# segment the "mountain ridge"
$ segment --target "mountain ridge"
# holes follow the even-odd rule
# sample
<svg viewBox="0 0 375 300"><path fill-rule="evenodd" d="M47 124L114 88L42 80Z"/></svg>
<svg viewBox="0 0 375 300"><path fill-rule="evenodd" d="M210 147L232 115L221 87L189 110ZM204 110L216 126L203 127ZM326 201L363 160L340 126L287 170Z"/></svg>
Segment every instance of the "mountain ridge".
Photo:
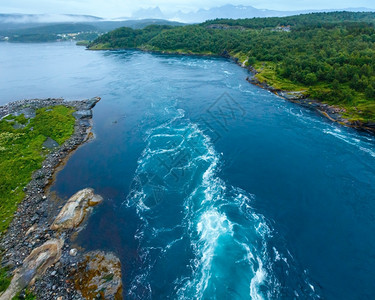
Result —
<svg viewBox="0 0 375 300"><path fill-rule="evenodd" d="M357 7L341 9L311 10L282 11L266 9L259 9L252 6L227 4L222 6L214 7L207 9L200 9L196 11L185 12L179 11L171 13L165 13L157 6L153 8L143 9L137 11L132 14L131 18L148 18L155 17L187 23L197 23L212 19L221 18L229 18L236 19L243 18L266 17L282 17L302 14L318 12L350 11L351 12L364 12L375 11L375 9L361 7Z"/></svg>

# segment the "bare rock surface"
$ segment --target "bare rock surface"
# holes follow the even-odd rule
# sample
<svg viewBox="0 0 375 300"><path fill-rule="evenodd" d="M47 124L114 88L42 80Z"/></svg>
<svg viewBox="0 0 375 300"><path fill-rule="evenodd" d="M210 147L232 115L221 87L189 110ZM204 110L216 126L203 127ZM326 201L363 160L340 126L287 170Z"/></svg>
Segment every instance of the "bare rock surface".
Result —
<svg viewBox="0 0 375 300"><path fill-rule="evenodd" d="M61 239L53 239L34 249L26 258L23 263L21 267L15 270L15 273L8 289L0 296L0 300L6 300L11 299L21 290L29 285L34 283L35 279L43 275L49 267L56 263L60 259L62 247L64 243Z"/></svg>
<svg viewBox="0 0 375 300"><path fill-rule="evenodd" d="M56 141L49 137L48 137L44 143L43 142L43 147L50 149L52 149L58 147L59 145Z"/></svg>
<svg viewBox="0 0 375 300"><path fill-rule="evenodd" d="M121 264L119 258L112 253L108 253L100 251L94 251L86 254L84 261L80 263L77 271L74 276L75 288L81 292L82 296L86 299L122 299Z"/></svg>
<svg viewBox="0 0 375 300"><path fill-rule="evenodd" d="M77 228L81 224L84 219L92 210L92 206L96 205L102 201L102 197L98 195L95 195L93 189L87 188L78 192L69 199L60 212L51 226L52 230L70 229Z"/></svg>

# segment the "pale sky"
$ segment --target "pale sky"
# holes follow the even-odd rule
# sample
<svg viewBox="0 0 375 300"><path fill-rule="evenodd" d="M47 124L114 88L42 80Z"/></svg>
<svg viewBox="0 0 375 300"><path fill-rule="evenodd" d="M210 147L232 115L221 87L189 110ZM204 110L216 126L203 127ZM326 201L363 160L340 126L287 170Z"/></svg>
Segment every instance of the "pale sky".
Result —
<svg viewBox="0 0 375 300"><path fill-rule="evenodd" d="M186 11L197 10L201 8L209 8L224 5L229 3L235 5L239 4L253 6L258 8L289 11L292 10L317 9L340 9L354 7L358 7L375 8L375 0L273 0L177 0L0 0L0 13L34 13L39 14L43 13L52 14L68 13L75 14L86 14L104 17L117 17L130 16L133 11L143 8L159 6L163 11L168 12L180 10Z"/></svg>

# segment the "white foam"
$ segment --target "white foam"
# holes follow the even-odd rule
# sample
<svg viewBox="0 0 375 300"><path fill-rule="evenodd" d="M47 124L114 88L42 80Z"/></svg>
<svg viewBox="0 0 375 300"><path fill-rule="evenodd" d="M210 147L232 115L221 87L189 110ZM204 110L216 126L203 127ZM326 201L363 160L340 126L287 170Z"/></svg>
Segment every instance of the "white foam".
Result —
<svg viewBox="0 0 375 300"><path fill-rule="evenodd" d="M324 129L323 132L327 134L331 135L351 145L356 147L360 150L370 155L375 158L375 150L373 150L370 148L366 147L362 145L363 143L361 140L355 137L352 137L348 135L342 134L342 131L336 128L333 131L328 129Z"/></svg>
<svg viewBox="0 0 375 300"><path fill-rule="evenodd" d="M197 225L197 231L199 235L199 254L201 257L199 261L198 269L198 273L200 273L200 276L194 280L192 284L196 287L196 296L202 296L204 292L208 285L209 280L211 276L211 271L210 271L212 264L211 264L219 238L223 236L228 234L233 235L233 226L226 216L222 214L215 210L211 210L203 213Z"/></svg>
<svg viewBox="0 0 375 300"><path fill-rule="evenodd" d="M260 300L264 299L262 295L259 291L259 286L262 284L266 277L266 273L264 269L263 268L263 264L262 262L258 257L257 260L259 266L257 270L255 272L255 276L251 279L250 286L250 296L252 300Z"/></svg>
<svg viewBox="0 0 375 300"><path fill-rule="evenodd" d="M191 194L185 198L182 207L184 211L183 224L178 224L185 228L190 239L194 257L190 263L191 275L176 280L176 288L177 296L181 299L203 298L213 276L213 261L216 255L223 255L219 249L236 247L239 253L244 252L244 257L241 265L251 271L252 275L247 274L246 293L254 299L263 299L263 295L259 288L266 284L269 274L264 266L269 263L265 250L266 240L269 236L270 230L265 221L263 216L256 214L250 204L254 196L248 195L244 190L228 187L224 181L217 176L220 160L220 156L215 150L208 136L203 133L197 125L184 120L177 120L183 118L184 112L169 111L173 116L170 120L147 132L147 145L138 161L138 165L135 178L147 172L158 156L177 154L182 150L189 154L189 159L180 165L172 167L168 170L161 170L158 175L165 179L175 171L186 169L199 170L199 174L195 178L196 185L191 189ZM154 247L150 239L158 240L158 235L173 229L163 227L155 228L148 222L147 215L153 208L147 206L147 197L141 183L131 193L132 202L136 207L137 213L144 224L137 236L141 246L142 261L146 264L152 265L152 262L148 261L150 251L157 249L160 253L164 253L180 241L182 236L165 242L165 245ZM145 285L149 279L151 269L147 267L141 270L132 282L132 286L139 284ZM238 211L238 215L243 215L244 226L231 220L225 210L229 206ZM180 135L182 139L178 146L172 149L167 149L163 143L162 139L177 139ZM151 149L151 144L156 141L155 148ZM144 229L150 234L145 236ZM276 283L272 289L277 289ZM132 289L134 295L136 288Z"/></svg>

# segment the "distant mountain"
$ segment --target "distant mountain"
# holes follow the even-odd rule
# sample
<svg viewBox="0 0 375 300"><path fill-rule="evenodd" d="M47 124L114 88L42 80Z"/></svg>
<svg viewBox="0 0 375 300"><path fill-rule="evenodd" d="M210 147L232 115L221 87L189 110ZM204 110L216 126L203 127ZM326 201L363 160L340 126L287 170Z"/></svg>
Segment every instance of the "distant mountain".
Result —
<svg viewBox="0 0 375 300"><path fill-rule="evenodd" d="M157 7L153 8L141 9L133 13L131 19L166 19L166 17L160 9L159 7Z"/></svg>
<svg viewBox="0 0 375 300"><path fill-rule="evenodd" d="M170 21L161 19L141 19L139 20L133 20L113 21L109 21L89 22L88 24L95 26L99 31L106 32L113 30L120 27L129 27L135 29L142 29L150 25L163 25L178 26L182 26L186 24L174 21Z"/></svg>
<svg viewBox="0 0 375 300"><path fill-rule="evenodd" d="M130 27L134 29L141 29L149 25L163 25L180 26L185 24L179 22L152 18L132 20L130 19L107 20L99 17L88 15L79 15L63 14L59 15L41 14L0 14L0 36L8 36L23 34L55 34L70 33L94 31L100 33L102 33L110 31L120 27ZM155 9L143 10L143 15L162 15L160 9L156 8ZM143 16L140 11L137 16Z"/></svg>
<svg viewBox="0 0 375 300"><path fill-rule="evenodd" d="M0 41L35 42L44 42L65 39L70 39L74 36L74 40L92 40L101 34L121 27L129 27L135 29L142 29L150 25L160 25L181 26L186 24L160 19L125 20L119 21L108 21L101 18L91 16L71 15L60 15L50 18L45 15L32 15L10 14L0 14Z"/></svg>
<svg viewBox="0 0 375 300"><path fill-rule="evenodd" d="M228 4L220 7L216 7L208 9L201 9L195 12L191 12L187 13L178 12L174 17L174 19L189 22L202 22L210 19L223 18L228 18L237 19L242 18L265 17L272 17L279 16L277 17L293 15L298 14L293 11L278 11L262 9L258 9L251 6L246 6L240 5L236 6Z"/></svg>
<svg viewBox="0 0 375 300"><path fill-rule="evenodd" d="M260 17L281 17L302 14L316 12L325 12L336 11L339 9L319 10L284 11L282 11L263 9L258 9L251 6L235 5L228 4L223 6L210 8L211 9L201 9L197 11L187 12L187 13L179 11L174 13L167 14L162 12L159 7L137 10L132 16L133 19L151 18L160 18L189 23L198 23L217 18L230 18L234 19ZM349 8L340 10L343 10L355 12L356 11L375 11L374 9L364 8Z"/></svg>

